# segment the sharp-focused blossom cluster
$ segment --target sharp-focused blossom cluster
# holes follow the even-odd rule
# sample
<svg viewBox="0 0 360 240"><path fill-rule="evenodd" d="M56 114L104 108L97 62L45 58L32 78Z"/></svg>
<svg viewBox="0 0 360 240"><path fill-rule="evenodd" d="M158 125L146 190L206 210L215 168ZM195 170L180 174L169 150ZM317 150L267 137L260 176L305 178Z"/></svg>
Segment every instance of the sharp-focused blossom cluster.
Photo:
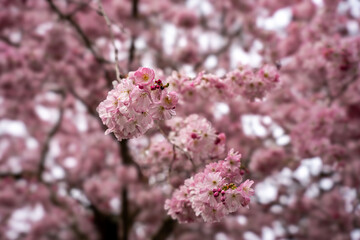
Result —
<svg viewBox="0 0 360 240"><path fill-rule="evenodd" d="M219 0L188 1L174 0L101 0L97 1L83 0L0 0L0 239L9 240L119 240L170 239L174 240L271 238L275 239L360 240L360 209L360 30L359 5L357 0ZM247 209L253 191L252 180L256 183L256 197L251 199L251 210ZM241 157L233 151L226 155L231 148L241 151ZM103 136L105 131L117 136ZM116 140L131 138L128 142Z"/></svg>
<svg viewBox="0 0 360 240"><path fill-rule="evenodd" d="M171 199L166 200L165 204L165 208L172 217L182 223L198 221L202 218L206 222L218 222L227 214L237 211L241 206L246 207L250 202L250 197L254 195L254 191L251 187L254 181L248 180L242 183L241 164L241 155L231 149L225 159L220 161L209 164L205 167L204 171L198 173L194 176L186 180L182 186L174 192Z"/></svg>
<svg viewBox="0 0 360 240"><path fill-rule="evenodd" d="M128 77L115 84L114 89L109 92L107 98L98 106L97 110L102 121L108 128L106 134L113 132L118 140L127 139L137 137L143 134L152 127L154 120L160 120L169 119L176 114L174 110L178 101L178 97L176 93L167 91L167 85L163 84L162 79L155 80L155 73L153 69L143 67L134 72L130 72Z"/></svg>

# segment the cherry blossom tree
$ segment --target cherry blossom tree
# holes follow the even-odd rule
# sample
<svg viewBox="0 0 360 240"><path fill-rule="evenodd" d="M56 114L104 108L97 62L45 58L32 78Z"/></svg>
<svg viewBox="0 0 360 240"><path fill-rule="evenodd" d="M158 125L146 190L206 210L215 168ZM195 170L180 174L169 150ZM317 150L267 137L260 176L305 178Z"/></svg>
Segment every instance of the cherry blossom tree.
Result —
<svg viewBox="0 0 360 240"><path fill-rule="evenodd" d="M49 239L133 240L258 239L313 239L360 240L360 2L355 0L67 0L1 0L0 8L0 239L44 240Z"/></svg>

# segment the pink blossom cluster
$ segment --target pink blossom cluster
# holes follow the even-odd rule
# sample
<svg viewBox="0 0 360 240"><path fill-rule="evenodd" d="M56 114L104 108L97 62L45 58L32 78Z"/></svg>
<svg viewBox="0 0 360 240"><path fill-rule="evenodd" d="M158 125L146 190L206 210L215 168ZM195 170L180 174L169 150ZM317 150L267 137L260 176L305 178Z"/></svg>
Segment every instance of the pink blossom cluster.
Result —
<svg viewBox="0 0 360 240"><path fill-rule="evenodd" d="M190 178L185 180L184 184L174 192L172 198L165 201L165 208L172 217L182 223L198 221L202 218L206 222L218 222L227 214L237 211L241 206L246 207L250 202L250 197L254 195L254 190L250 187L254 182L250 180L241 183L242 179L241 171L241 155L231 149L225 159L214 163L208 164L203 171Z"/></svg>
<svg viewBox="0 0 360 240"><path fill-rule="evenodd" d="M130 72L127 78L121 80L108 94L107 98L98 106L97 110L102 121L108 128L105 133L106 134L113 132L119 141L125 139L137 137L143 134L152 127L154 120L160 120L169 119L176 114L174 110L178 101L178 97L176 93L167 91L168 84L164 84L160 79L155 80L155 73L153 69L141 67L136 72Z"/></svg>
<svg viewBox="0 0 360 240"><path fill-rule="evenodd" d="M174 156L174 149L172 144L165 139L160 135L154 135L150 140L148 144L141 145L140 143L143 138L133 139L130 143L131 148L134 159L142 168L142 172L147 176L150 176L169 172L169 167L172 161L176 161L181 159L182 165L185 160L182 156L180 151L176 150L176 154Z"/></svg>
<svg viewBox="0 0 360 240"><path fill-rule="evenodd" d="M166 122L169 127L171 128L171 132L169 134L169 138L173 144L175 144L180 147L191 155L192 159L197 162L203 160L208 159L212 159L216 158L220 156L224 153L225 149L225 145L226 137L224 133L219 133L213 128L211 124L207 119L196 114L193 114L185 118L180 117L176 117Z"/></svg>
<svg viewBox="0 0 360 240"><path fill-rule="evenodd" d="M217 99L227 99L241 96L252 101L256 99L263 99L267 94L278 86L280 82L280 79L278 70L275 66L269 65L265 65L257 71L248 66L240 65L238 68L227 73L225 77L220 77L213 74L206 74L203 72L199 73L194 79L189 78L179 73L174 72L167 80L182 96L185 100L192 101L197 96L208 98L208 96L212 96L212 100Z"/></svg>
<svg viewBox="0 0 360 240"><path fill-rule="evenodd" d="M176 9L174 13L174 21L176 25L183 28L188 29L194 28L198 23L198 18L196 14L193 10L185 8L181 9Z"/></svg>
<svg viewBox="0 0 360 240"><path fill-rule="evenodd" d="M286 153L283 148L279 147L270 147L272 148L260 149L256 151L255 151L250 162L249 167L251 171L258 172L269 175L270 174L281 168L286 160Z"/></svg>
<svg viewBox="0 0 360 240"><path fill-rule="evenodd" d="M292 129L291 134L291 138L293 143L293 147L296 153L305 158L308 157L321 156L324 161L328 163L332 163L343 160L346 155L348 150L342 145L345 144L337 140L342 138L351 133L347 133L343 130L357 132L359 131L356 129L351 130L350 122L345 122L345 115L342 109L335 107L328 108L326 107L314 107L302 116L299 124ZM335 125L340 127L337 129L333 127ZM312 113L309 117L307 113Z"/></svg>
<svg viewBox="0 0 360 240"><path fill-rule="evenodd" d="M230 72L226 75L225 82L230 86L230 90L234 95L239 94L253 101L256 99L261 99L265 97L266 93L270 91L276 87L279 82L279 76L278 71L275 66L265 65L256 73L247 66L240 66L235 70Z"/></svg>

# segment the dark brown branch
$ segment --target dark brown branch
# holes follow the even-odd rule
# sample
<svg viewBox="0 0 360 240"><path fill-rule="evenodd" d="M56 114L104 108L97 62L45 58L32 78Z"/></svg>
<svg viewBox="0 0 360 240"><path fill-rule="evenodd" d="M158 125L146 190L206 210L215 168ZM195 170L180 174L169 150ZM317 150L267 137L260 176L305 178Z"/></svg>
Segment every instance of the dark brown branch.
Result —
<svg viewBox="0 0 360 240"><path fill-rule="evenodd" d="M50 131L47 136L45 140L45 142L41 151L40 159L37 172L37 179L40 181L42 181L42 175L45 168L45 164L46 156L49 150L50 141L60 128L61 123L63 118L64 108L62 105L65 97L65 93L63 92L61 92L61 97L62 97L59 115L59 117L55 124Z"/></svg>
<svg viewBox="0 0 360 240"><path fill-rule="evenodd" d="M0 36L0 40L11 46L15 47L19 47L20 45L19 43L15 43L11 41L11 40L4 36Z"/></svg>
<svg viewBox="0 0 360 240"><path fill-rule="evenodd" d="M130 48L129 46L128 64L128 71L132 70L131 69L131 66L134 60L135 56L135 45L136 37L132 35L131 39ZM138 8L139 0L133 0L132 3L132 17L134 20L138 18Z"/></svg>
<svg viewBox="0 0 360 240"><path fill-rule="evenodd" d="M112 218L98 210L95 206L92 205L91 208L94 214L94 219L95 225L100 234L102 240L118 240L118 222L112 219Z"/></svg>
<svg viewBox="0 0 360 240"><path fill-rule="evenodd" d="M166 240L171 234L175 228L177 223L176 221L170 218L168 218L164 220L162 225L157 232L153 235L152 240Z"/></svg>
<svg viewBox="0 0 360 240"><path fill-rule="evenodd" d="M13 173L3 172L5 173L0 173L0 179L7 178L13 178L17 180L21 179L26 178L27 174L23 172L19 173Z"/></svg>
<svg viewBox="0 0 360 240"><path fill-rule="evenodd" d="M97 62L102 63L111 63L111 62L98 55L93 47L93 46L90 40L86 35L80 26L72 17L72 15L68 15L61 12L59 8L56 6L52 0L46 0L48 3L51 9L58 15L60 19L67 21L75 30L83 41L85 45L90 51L93 55Z"/></svg>

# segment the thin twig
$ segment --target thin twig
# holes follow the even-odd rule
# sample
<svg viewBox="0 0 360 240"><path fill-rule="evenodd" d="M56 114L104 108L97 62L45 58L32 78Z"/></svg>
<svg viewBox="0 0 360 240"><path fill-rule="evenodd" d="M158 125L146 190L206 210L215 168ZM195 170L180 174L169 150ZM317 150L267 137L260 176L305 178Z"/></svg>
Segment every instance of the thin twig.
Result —
<svg viewBox="0 0 360 240"><path fill-rule="evenodd" d="M105 11L101 2L101 0L98 0L98 8L99 8L98 12L105 20L105 21L110 33L110 39L114 48L115 56L115 66L116 78L119 82L121 81L120 76L119 64L118 53L118 48L117 48L115 43L115 39L112 28L112 24L109 18L105 12Z"/></svg>
<svg viewBox="0 0 360 240"><path fill-rule="evenodd" d="M173 145L173 147L178 149L183 153L184 153L187 158L189 159L193 166L194 170L196 169L196 166L189 152L179 146L171 141L162 129L158 123L158 128L160 132L163 136L169 143Z"/></svg>
<svg viewBox="0 0 360 240"><path fill-rule="evenodd" d="M67 21L75 30L79 35L83 41L85 45L90 51L93 55L97 62L102 63L111 63L111 62L98 55L93 47L93 46L90 40L84 32L78 23L73 19L71 15L63 14L65 13L61 12L59 8L54 4L53 0L46 0L48 3L51 9L58 15L60 19Z"/></svg>
<svg viewBox="0 0 360 240"><path fill-rule="evenodd" d="M50 141L60 128L60 127L63 117L64 110L63 103L65 97L65 93L63 92L61 92L61 98L62 96L61 105L59 111L59 115L58 119L55 124L49 132L46 138L45 142L41 151L40 159L37 172L37 179L40 181L42 181L42 175L45 168L45 162L47 154L49 150Z"/></svg>

